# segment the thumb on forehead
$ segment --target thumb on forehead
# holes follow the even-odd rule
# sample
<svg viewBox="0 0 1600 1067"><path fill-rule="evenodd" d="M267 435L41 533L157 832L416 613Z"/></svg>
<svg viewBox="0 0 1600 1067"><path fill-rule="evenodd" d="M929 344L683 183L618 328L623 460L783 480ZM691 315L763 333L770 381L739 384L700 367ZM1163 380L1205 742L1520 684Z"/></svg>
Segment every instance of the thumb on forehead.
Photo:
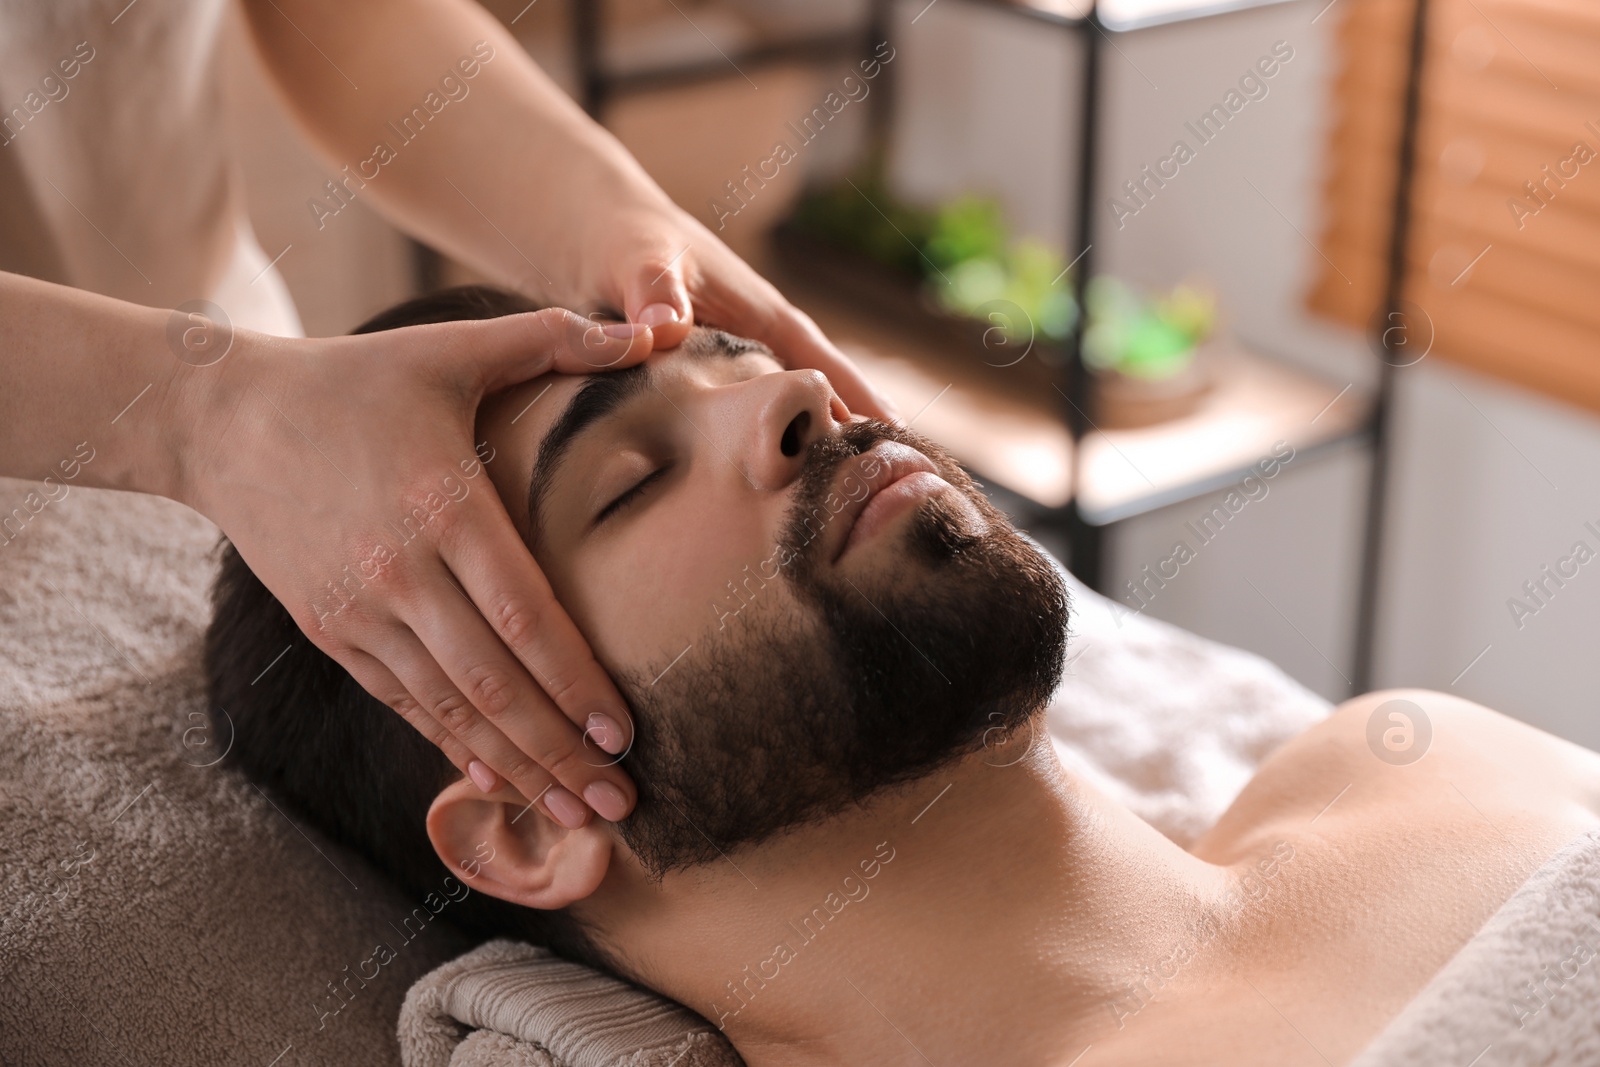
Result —
<svg viewBox="0 0 1600 1067"><path fill-rule="evenodd" d="M631 366L649 355L654 345L651 328L637 323L598 324L566 309L554 308L474 322L469 335L463 338L466 359L477 365L481 390L493 392L552 371L569 374L590 374Z"/></svg>

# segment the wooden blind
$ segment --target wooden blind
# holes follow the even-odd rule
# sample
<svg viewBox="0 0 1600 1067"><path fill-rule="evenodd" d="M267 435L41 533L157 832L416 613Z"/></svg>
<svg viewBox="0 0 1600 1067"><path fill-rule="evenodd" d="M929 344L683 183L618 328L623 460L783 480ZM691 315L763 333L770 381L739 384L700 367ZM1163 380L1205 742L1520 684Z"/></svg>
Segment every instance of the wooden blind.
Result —
<svg viewBox="0 0 1600 1067"><path fill-rule="evenodd" d="M1600 412L1600 4L1593 0L1429 0L1405 297L1425 310L1435 332L1430 358L1449 359ZM1384 296L1412 0L1342 0L1335 106L1324 183L1320 273L1308 298L1313 311L1368 330Z"/></svg>

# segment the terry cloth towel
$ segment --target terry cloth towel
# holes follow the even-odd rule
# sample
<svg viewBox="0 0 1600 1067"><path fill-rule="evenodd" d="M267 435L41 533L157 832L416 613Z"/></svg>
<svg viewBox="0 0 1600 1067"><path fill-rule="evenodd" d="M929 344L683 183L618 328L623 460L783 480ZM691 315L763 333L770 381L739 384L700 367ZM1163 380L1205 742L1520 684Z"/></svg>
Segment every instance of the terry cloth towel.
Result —
<svg viewBox="0 0 1600 1067"><path fill-rule="evenodd" d="M1456 1064L1475 1067L1589 1067L1600 1064L1600 831L1590 831L1573 840L1542 865L1353 1062L1350 1067L1409 1067L1416 1064Z"/></svg>
<svg viewBox="0 0 1600 1067"><path fill-rule="evenodd" d="M1062 568L1072 598L1071 633L1063 678L1047 709L1048 728L1065 767L1136 813L1178 844L1187 846L1217 821L1272 750L1327 716L1332 707L1261 656L1217 642L1132 610L1089 589Z"/></svg>
<svg viewBox="0 0 1600 1067"><path fill-rule="evenodd" d="M499 940L487 943L427 975L412 988L402 1008L398 1027L403 1060L407 1067L666 1067L736 1067L743 1062L712 1024L671 1001L524 943Z"/></svg>
<svg viewBox="0 0 1600 1067"><path fill-rule="evenodd" d="M193 1067L217 1065L392 1067L399 1058L393 1026L406 991L419 976L465 950L471 943L386 883L358 859L292 820L238 775L213 764L229 739L210 734L199 664L219 532L201 516L168 500L54 484L44 496L38 484L0 478L0 630L0 1063L15 1065L157 1063ZM388 962L374 949L382 942L395 953Z"/></svg>
<svg viewBox="0 0 1600 1067"><path fill-rule="evenodd" d="M1273 748L1326 715L1331 707L1258 656L1200 638L1180 628L1119 609L1064 571L1074 603L1070 660L1048 712L1051 739L1064 763L1181 843L1187 843L1215 821ZM710 1022L645 990L608 978L530 946L500 940L481 947L425 977L409 994L400 1019L401 1050L406 1067L731 1067L742 1061ZM996 762L1015 758L997 748Z"/></svg>

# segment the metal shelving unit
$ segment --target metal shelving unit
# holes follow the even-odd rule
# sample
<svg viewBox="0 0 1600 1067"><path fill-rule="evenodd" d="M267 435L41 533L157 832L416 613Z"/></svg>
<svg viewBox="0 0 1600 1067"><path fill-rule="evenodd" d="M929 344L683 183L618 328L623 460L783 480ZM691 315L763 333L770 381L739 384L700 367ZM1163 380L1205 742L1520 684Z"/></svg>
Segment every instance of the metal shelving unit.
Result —
<svg viewBox="0 0 1600 1067"><path fill-rule="evenodd" d="M1221 0L1212 4L1175 1L1140 4L1123 0L949 0L1008 14L1078 36L1082 45L1081 105L1065 135L1077 145L1077 181L1068 215L1074 226L1063 247L1079 250L1072 281L1080 310L1085 306L1086 284L1095 272L1096 169L1101 153L1101 114L1105 98L1102 62L1114 35L1158 25L1213 16L1284 0ZM1083 362L1080 329L1071 335L1056 391L1063 397L1057 415L1068 430L1071 487L1065 498L1040 505L1036 521L1065 538L1073 572L1089 586L1105 593L1106 535L1117 522L1208 493L1241 477L1250 466L1225 459L1193 476L1106 502L1108 494L1083 491L1093 476L1095 446L1105 443L1118 451L1117 432L1100 432L1093 420L1092 379ZM745 69L778 62L832 62L868 54L873 43L888 38L894 0L870 0L860 32L837 32L761 43L718 59L618 73L605 70L602 0L572 0L572 44L584 106L597 120L617 95L732 76L729 67ZM1358 691L1370 688L1389 473L1392 411L1398 359L1384 358L1370 402L1359 416L1349 413L1302 451L1319 452L1353 439L1367 444L1371 457L1371 472L1360 559L1354 682ZM1425 0L1417 0L1407 84L1386 298L1387 311L1402 315L1401 294L1412 179L1425 21ZM893 115L894 75L886 70L870 113L872 145L885 148ZM1004 486L1004 475L979 471Z"/></svg>

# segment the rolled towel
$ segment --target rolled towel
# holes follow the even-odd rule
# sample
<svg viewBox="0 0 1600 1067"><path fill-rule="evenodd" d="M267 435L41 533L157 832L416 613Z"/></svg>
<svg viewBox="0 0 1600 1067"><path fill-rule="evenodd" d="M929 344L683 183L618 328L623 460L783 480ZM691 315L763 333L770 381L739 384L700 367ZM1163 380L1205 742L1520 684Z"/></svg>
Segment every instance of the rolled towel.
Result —
<svg viewBox="0 0 1600 1067"><path fill-rule="evenodd" d="M408 992L400 1014L398 1033L404 1067L742 1067L742 1059L710 1023L672 1001L534 946L495 939L428 973Z"/></svg>

